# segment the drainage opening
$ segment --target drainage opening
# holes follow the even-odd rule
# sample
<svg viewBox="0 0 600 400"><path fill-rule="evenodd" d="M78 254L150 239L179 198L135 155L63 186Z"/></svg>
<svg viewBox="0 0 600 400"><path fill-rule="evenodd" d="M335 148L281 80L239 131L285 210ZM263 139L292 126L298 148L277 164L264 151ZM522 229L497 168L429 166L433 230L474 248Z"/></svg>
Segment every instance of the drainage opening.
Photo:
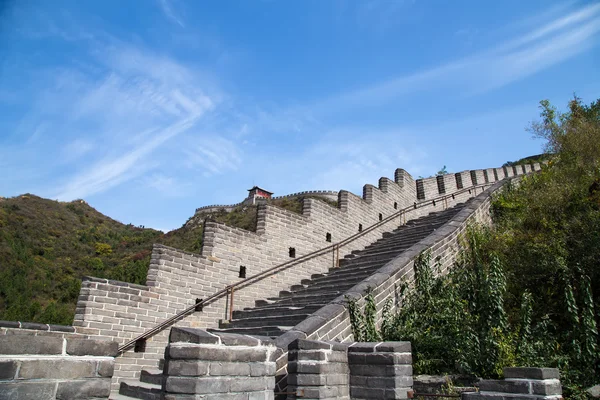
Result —
<svg viewBox="0 0 600 400"><path fill-rule="evenodd" d="M294 258L296 257L296 249L292 247L290 247L289 250L289 257Z"/></svg>

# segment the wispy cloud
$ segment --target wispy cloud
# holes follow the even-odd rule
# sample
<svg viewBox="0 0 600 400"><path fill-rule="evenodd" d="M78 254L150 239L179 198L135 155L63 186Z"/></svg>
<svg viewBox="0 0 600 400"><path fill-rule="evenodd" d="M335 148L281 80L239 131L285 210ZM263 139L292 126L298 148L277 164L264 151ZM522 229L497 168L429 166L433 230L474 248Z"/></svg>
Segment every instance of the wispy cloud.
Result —
<svg viewBox="0 0 600 400"><path fill-rule="evenodd" d="M196 143L188 145L185 151L186 157L185 165L189 168L202 170L205 177L229 171L235 171L241 166L241 155L238 146L232 141L222 137L216 136L202 136L196 139Z"/></svg>
<svg viewBox="0 0 600 400"><path fill-rule="evenodd" d="M158 0L159 2L160 7L165 15L171 20L176 23L182 27L186 27L185 26L181 18L177 15L173 9L173 7L170 0Z"/></svg>
<svg viewBox="0 0 600 400"><path fill-rule="evenodd" d="M31 152L49 144L49 133L59 134L63 143L54 156L48 153L46 169L70 163L71 169L53 189L41 190L42 194L63 200L86 197L102 192L152 171L165 161L159 157L152 157L157 150L197 125L204 116L215 109L220 95L200 72L163 54L153 52L140 45L126 43L102 32L81 36L90 50L87 56L59 68L48 66L38 68L35 73L46 78L39 82L27 100L31 107L20 125L24 133L28 126L26 147Z"/></svg>
<svg viewBox="0 0 600 400"><path fill-rule="evenodd" d="M428 92L432 90L450 90L460 95L472 95L500 88L574 57L597 45L600 28L600 3L579 8L545 23L540 28L532 28L520 35L513 33L513 37L486 50L461 59L445 63L417 72L370 85L359 89L339 94L319 101L309 108L323 112L334 111L362 106L377 106L406 94L417 92Z"/></svg>
<svg viewBox="0 0 600 400"><path fill-rule="evenodd" d="M162 196L175 198L176 197L182 197L187 195L192 187L191 183L187 183L181 182L173 176L168 176L161 173L153 173L142 178L142 184L160 193Z"/></svg>

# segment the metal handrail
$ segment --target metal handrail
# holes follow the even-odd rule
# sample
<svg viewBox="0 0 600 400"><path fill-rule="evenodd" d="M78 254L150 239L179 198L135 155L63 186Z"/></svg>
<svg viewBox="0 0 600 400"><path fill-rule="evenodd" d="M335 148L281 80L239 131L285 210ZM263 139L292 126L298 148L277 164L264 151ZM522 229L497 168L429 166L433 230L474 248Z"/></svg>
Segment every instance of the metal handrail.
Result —
<svg viewBox="0 0 600 400"><path fill-rule="evenodd" d="M346 245L387 223L409 212L430 204L435 205L439 201L444 201L451 197L470 191L492 185L492 183L477 185L462 189L456 192L418 203L416 202L411 206L406 207L355 234L344 239L338 242L305 255L275 266L245 279L227 286L214 294L186 308L140 335L130 340L122 345L117 349L119 354L135 345L136 342L147 339L193 311L198 309L231 291L241 285L247 286L250 282L274 273L279 269L283 270L316 257L326 254L330 251L339 250L339 247Z"/></svg>

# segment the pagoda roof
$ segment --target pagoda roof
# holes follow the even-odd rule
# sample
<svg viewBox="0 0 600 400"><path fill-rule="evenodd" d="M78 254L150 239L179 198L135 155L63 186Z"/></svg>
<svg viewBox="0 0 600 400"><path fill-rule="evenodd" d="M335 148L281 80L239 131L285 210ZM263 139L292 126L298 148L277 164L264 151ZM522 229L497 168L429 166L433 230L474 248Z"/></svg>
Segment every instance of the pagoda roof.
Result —
<svg viewBox="0 0 600 400"><path fill-rule="evenodd" d="M264 192L272 195L274 193L272 192L271 192L257 186L255 186L250 189L248 189L249 192L257 189Z"/></svg>

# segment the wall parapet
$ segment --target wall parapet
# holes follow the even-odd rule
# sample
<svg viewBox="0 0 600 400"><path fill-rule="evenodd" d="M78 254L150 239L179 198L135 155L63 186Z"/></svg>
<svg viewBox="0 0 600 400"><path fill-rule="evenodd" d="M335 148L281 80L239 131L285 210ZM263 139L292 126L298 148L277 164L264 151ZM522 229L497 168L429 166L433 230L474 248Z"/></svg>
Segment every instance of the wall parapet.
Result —
<svg viewBox="0 0 600 400"><path fill-rule="evenodd" d="M108 399L114 370L114 358L117 352L118 343L112 341L91 339L83 335L62 331L45 329L0 327L0 398L13 400L30 399L46 400L84 398Z"/></svg>
<svg viewBox="0 0 600 400"><path fill-rule="evenodd" d="M505 379L499 380L482 380L479 384L479 392L463 393L463 400L496 400L501 398L506 399L521 399L525 398L533 400L562 400L562 387L560 381L560 377L559 370L554 368L544 368L518 367L516 368L504 368L503 373Z"/></svg>
<svg viewBox="0 0 600 400"><path fill-rule="evenodd" d="M347 305L348 298L362 302L369 291L374 295L377 307L379 319L386 299L394 296L397 286L406 279L412 280L414 261L423 250L431 249L433 258L439 257L443 271L452 265L458 253L459 237L466 229L469 224L475 222L490 224L491 220L489 209L492 194L501 189L504 183L500 181L493 185L488 189L469 201L461 211L447 223L388 263L375 273L311 315L301 323L277 338L275 342L279 348L286 348L293 340L304 339L328 341L334 340L343 342L352 341L352 334ZM284 391L287 386L287 374L285 368L287 355L283 354L277 362L278 370L278 391Z"/></svg>
<svg viewBox="0 0 600 400"><path fill-rule="evenodd" d="M431 202L436 192L425 191L425 200L418 200L415 181L405 170L397 169L393 181L385 177L379 180L379 187L365 185L362 198L344 190L338 193L338 206L334 207L318 199L305 198L301 215L267 204L259 204L257 215L257 232L251 232L230 227L213 221L205 223L203 245L199 255L159 245L154 245L146 285L134 285L92 278L83 281L74 324L77 332L111 339L123 344L164 322L177 313L194 306L199 299L204 299L241 280L242 266L247 275L252 276L325 248L329 241L336 243L397 213L401 209L415 206L408 218L416 218L466 201L475 195L476 188L463 178L463 189L459 190L449 182L444 184L445 202ZM257 300L275 296L281 291L316 273L326 272L336 261L332 251L294 266L294 270L283 270L235 291L235 308L252 307ZM167 343L167 332L162 332L147 340L144 353L127 352L118 358L113 385L117 386L120 379L137 378L142 367L155 367ZM202 309L202 313L191 313L172 325L183 327L206 328L218 326L219 320L229 318L231 300L225 295ZM337 257L341 258L355 250L360 250L403 223L403 217L398 215L385 226L380 226L340 249ZM443 179L456 182L455 174L450 174ZM499 168L497 174L499 179L504 179L504 174ZM488 179L493 180L496 174L488 174ZM435 176L435 189L439 190Z"/></svg>

